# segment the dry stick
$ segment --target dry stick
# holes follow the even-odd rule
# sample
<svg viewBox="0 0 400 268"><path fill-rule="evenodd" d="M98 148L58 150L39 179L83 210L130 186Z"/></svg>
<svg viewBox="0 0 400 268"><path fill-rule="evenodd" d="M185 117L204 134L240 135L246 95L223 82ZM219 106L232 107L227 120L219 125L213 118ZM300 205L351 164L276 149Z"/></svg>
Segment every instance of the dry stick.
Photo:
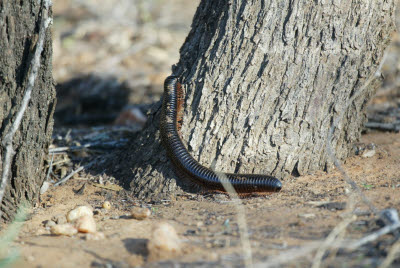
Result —
<svg viewBox="0 0 400 268"><path fill-rule="evenodd" d="M224 173L214 171L217 175L220 181L224 188L231 198L233 200L235 200L234 205L236 209L239 232L241 241L242 249L244 253L244 261L245 267L249 268L253 267L251 246L248 235L248 230L245 216L245 212L244 207L237 193L232 185Z"/></svg>
<svg viewBox="0 0 400 268"><path fill-rule="evenodd" d="M54 154L54 153L58 153L68 151L72 151L83 150L88 148L92 146L92 144L84 144L86 145L78 146L68 146L53 148L49 149L49 153Z"/></svg>
<svg viewBox="0 0 400 268"><path fill-rule="evenodd" d="M78 151L88 149L92 147L112 148L118 148L119 144L118 146L118 143L124 142L120 140L122 139L114 141L98 142L91 142L78 146L68 146L53 148L49 149L49 154L52 153L62 153L68 151Z"/></svg>
<svg viewBox="0 0 400 268"><path fill-rule="evenodd" d="M340 223L337 225L335 227L324 241L321 246L322 247L319 247L315 256L313 262L312 268L316 268L320 267L322 259L324 255L328 248L332 247L331 246L339 235L346 230L347 226L357 218L354 214L352 217L348 217Z"/></svg>
<svg viewBox="0 0 400 268"><path fill-rule="evenodd" d="M316 241L318 242L311 242L301 246L300 248L292 249L286 251L274 256L271 256L267 261L258 263L253 266L256 268L280 267L283 267L285 263L288 263L295 260L303 257L310 254L321 246L321 241Z"/></svg>
<svg viewBox="0 0 400 268"><path fill-rule="evenodd" d="M326 252L329 248L332 248L332 244L335 244L339 239L339 241L343 239L346 229L349 224L357 219L357 216L351 214L352 211L354 211L356 200L355 202L355 198L354 194L349 196L349 201L347 207L347 211L349 211L343 221L338 224L330 233L319 248L318 249L314 257L314 259L312 263L312 268L320 268L322 259ZM336 250L333 254L334 255L336 254Z"/></svg>
<svg viewBox="0 0 400 268"><path fill-rule="evenodd" d="M56 186L57 186L63 183L64 183L70 179L71 177L85 168L85 166L82 166L80 167L74 171L73 170L70 174L66 176L62 179L53 185Z"/></svg>
<svg viewBox="0 0 400 268"><path fill-rule="evenodd" d="M15 119L8 132L5 136L2 144L5 149L3 159L3 167L1 179L0 192L0 205L1 205L5 192L6 185L7 185L10 174L11 163L12 159L15 154L13 147L13 140L14 136L20 125L23 116L28 106L40 65L40 60L41 54L43 50L44 40L46 35L46 31L53 19L48 18L48 8L52 5L51 0L44 0L44 7L42 10L41 27L40 25L39 35L36 47L35 53L32 59L28 79L28 83L27 88L23 97L20 108L17 113ZM3 212L0 209L0 218Z"/></svg>
<svg viewBox="0 0 400 268"><path fill-rule="evenodd" d="M63 163L70 162L70 159L65 159L52 163L52 166L55 166ZM45 165L45 168L49 168L50 166L51 165L47 165L46 167ZM55 153L50 153L53 155L55 155Z"/></svg>
<svg viewBox="0 0 400 268"><path fill-rule="evenodd" d="M96 163L96 159L94 159L94 160L85 165L82 166L73 171L68 175L66 176L62 179L53 185L56 186L57 186L63 183L64 183L69 180L72 176L86 168L89 168Z"/></svg>
<svg viewBox="0 0 400 268"><path fill-rule="evenodd" d="M326 242L326 241L321 241L311 242L304 245L297 249L293 249L283 252L278 255L268 259L266 262L258 263L253 266L258 268L276 267L280 267L287 263L306 256L319 249L322 244ZM400 222L395 224L386 226L373 233L362 238L356 241L352 240L332 241L331 248L337 249L341 248L350 250L354 250L365 244L373 241L384 235L394 231L400 227ZM395 249L394 245L388 255L388 259L389 258L390 253L395 254L395 250L399 250L396 245Z"/></svg>
<svg viewBox="0 0 400 268"><path fill-rule="evenodd" d="M388 268L390 267L392 263L399 254L400 256L400 240L398 240L391 248L386 258L383 263L378 267L381 268Z"/></svg>
<svg viewBox="0 0 400 268"><path fill-rule="evenodd" d="M386 234L392 232L397 229L400 228L400 222L398 222L398 223L390 225L388 225L371 234L366 236L355 242L347 246L347 248L354 250L367 243L371 242L375 240L381 236Z"/></svg>

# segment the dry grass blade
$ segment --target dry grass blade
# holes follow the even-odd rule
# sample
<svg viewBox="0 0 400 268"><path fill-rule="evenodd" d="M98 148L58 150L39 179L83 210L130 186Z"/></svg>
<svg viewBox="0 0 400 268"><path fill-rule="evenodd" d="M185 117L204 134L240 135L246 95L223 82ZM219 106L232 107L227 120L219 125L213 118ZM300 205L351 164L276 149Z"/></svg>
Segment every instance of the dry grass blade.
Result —
<svg viewBox="0 0 400 268"><path fill-rule="evenodd" d="M250 243L248 235L248 231L244 207L237 193L232 185L224 173L214 171L217 175L224 188L234 202L233 203L235 207L237 213L237 217L242 248L244 255L244 261L245 267L249 268L253 267L252 252Z"/></svg>
<svg viewBox="0 0 400 268"><path fill-rule="evenodd" d="M259 268L277 267L281 267L285 264L291 262L295 260L309 255L316 250L321 246L321 241L316 241L318 242L312 242L305 245L303 245L299 248L292 249L282 252L276 256L271 256L273 257L269 258L267 262L258 263L254 265L254 267Z"/></svg>
<svg viewBox="0 0 400 268"><path fill-rule="evenodd" d="M382 264L381 263L380 268L389 268L395 259L398 257L400 258L400 240L398 240L391 248L386 258Z"/></svg>
<svg viewBox="0 0 400 268"><path fill-rule="evenodd" d="M321 262L323 257L325 253L331 246L335 241L340 234L346 230L347 226L351 223L356 220L357 217L355 215L345 218L342 222L335 226L335 227L328 236L322 244L318 249L313 261L312 268L317 268L321 266Z"/></svg>

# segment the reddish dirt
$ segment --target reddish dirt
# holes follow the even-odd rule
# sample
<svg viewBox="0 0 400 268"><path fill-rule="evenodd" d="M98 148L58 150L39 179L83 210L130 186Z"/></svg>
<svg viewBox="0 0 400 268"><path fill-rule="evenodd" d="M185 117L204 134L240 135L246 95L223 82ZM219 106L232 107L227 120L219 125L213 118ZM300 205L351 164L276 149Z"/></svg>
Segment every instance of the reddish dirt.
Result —
<svg viewBox="0 0 400 268"><path fill-rule="evenodd" d="M151 266L163 266L167 261L158 259L148 260L147 244L153 226L165 220L173 225L185 246L184 252L177 256L170 256L170 262L178 264L190 263L201 266L221 266L242 265L243 257L235 207L232 201L224 195L192 197L188 196L156 205L147 204L152 209L152 215L147 219L140 221L124 217L132 206L138 205L138 201L128 200L113 192L87 184L83 196L75 193L86 181L75 179L60 187L54 187L42 196L39 207L33 210L30 218L23 226L13 246L20 250L21 258L15 263L14 267L85 267L110 264L119 267L125 267L142 265ZM283 190L279 193L258 197L243 199L254 263L268 262L272 257L290 250L309 246L311 242L320 242L342 221L347 207L340 202L349 203L349 186L338 171L334 171L328 174L322 172L285 181ZM366 144L373 143L377 145L375 156L368 158L355 156L348 159L343 166L349 175L360 187L365 195L377 209L392 208L400 210L400 179L398 171L400 166L400 134L382 133L371 133L362 137L362 142ZM65 214L77 205L88 205L98 209L105 200L112 201L112 209L95 216L99 232L104 232L106 239L98 241L85 240L85 234L68 237L50 235L42 223L58 214ZM356 239L375 229L375 217L368 212L368 208L358 197L354 207L360 215L347 229L346 238ZM352 265L361 266L373 261L365 251L363 256L355 259L347 257L345 261ZM317 203L326 201L332 208L318 207ZM307 266L310 261L306 258L301 258L299 262ZM350 252L347 256L356 255Z"/></svg>

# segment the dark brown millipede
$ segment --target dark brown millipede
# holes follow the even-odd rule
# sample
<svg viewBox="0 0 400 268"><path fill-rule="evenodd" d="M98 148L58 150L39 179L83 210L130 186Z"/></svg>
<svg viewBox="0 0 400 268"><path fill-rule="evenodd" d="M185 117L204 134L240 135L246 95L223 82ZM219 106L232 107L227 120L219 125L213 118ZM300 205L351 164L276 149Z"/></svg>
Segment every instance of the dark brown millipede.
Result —
<svg viewBox="0 0 400 268"><path fill-rule="evenodd" d="M183 107L184 95L183 90L177 76L170 76L166 78L164 85L164 93L160 123L161 140L167 151L169 157L180 173L194 182L210 190L225 191L223 186L217 173L210 169L201 165L189 154L180 137L180 131L183 113L182 111ZM224 173L227 179L238 193L269 192L276 192L281 190L283 184L276 178L271 176L258 174L242 174Z"/></svg>

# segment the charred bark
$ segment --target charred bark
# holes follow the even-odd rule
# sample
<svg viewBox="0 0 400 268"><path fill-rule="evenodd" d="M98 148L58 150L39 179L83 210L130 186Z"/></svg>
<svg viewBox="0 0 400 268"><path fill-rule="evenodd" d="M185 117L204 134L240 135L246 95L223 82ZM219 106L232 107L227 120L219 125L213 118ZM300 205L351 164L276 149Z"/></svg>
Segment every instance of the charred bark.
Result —
<svg viewBox="0 0 400 268"><path fill-rule="evenodd" d="M216 171L269 174L282 179L328 169L331 165L326 149L328 130L340 111L346 108L347 102L377 70L394 28L394 1L355 0L351 1L312 1L296 0L274 1L246 1L230 0L220 1L202 0L194 17L191 30L181 49L179 63L173 67L173 74L180 76L186 91L182 132L183 140L191 154L203 165L210 167L214 161ZM129 178L132 191L141 198L163 198L180 192L176 177L159 141L158 123L161 103L156 103L147 126L133 141L127 158L131 165L128 169L120 165L118 174ZM338 158L343 159L351 153L352 144L360 139L360 132L365 120L365 108L378 83L372 83L347 109L344 117L334 132L332 146Z"/></svg>
<svg viewBox="0 0 400 268"><path fill-rule="evenodd" d="M33 203L38 200L39 189L45 179L44 160L51 137L53 125L53 115L55 104L55 92L52 75L52 57L51 32L47 31L44 47L41 57L41 66L36 79L29 104L22 119L21 124L13 139L13 148L15 152L11 165L11 173L1 207L2 218L7 220L11 219L22 201ZM0 6L0 138L4 139L15 119L15 115L19 109L28 83L27 78L39 31L42 13L42 1L24 1L2 0ZM0 142L0 156L4 155L5 149ZM0 163L0 175L4 164L2 157Z"/></svg>

